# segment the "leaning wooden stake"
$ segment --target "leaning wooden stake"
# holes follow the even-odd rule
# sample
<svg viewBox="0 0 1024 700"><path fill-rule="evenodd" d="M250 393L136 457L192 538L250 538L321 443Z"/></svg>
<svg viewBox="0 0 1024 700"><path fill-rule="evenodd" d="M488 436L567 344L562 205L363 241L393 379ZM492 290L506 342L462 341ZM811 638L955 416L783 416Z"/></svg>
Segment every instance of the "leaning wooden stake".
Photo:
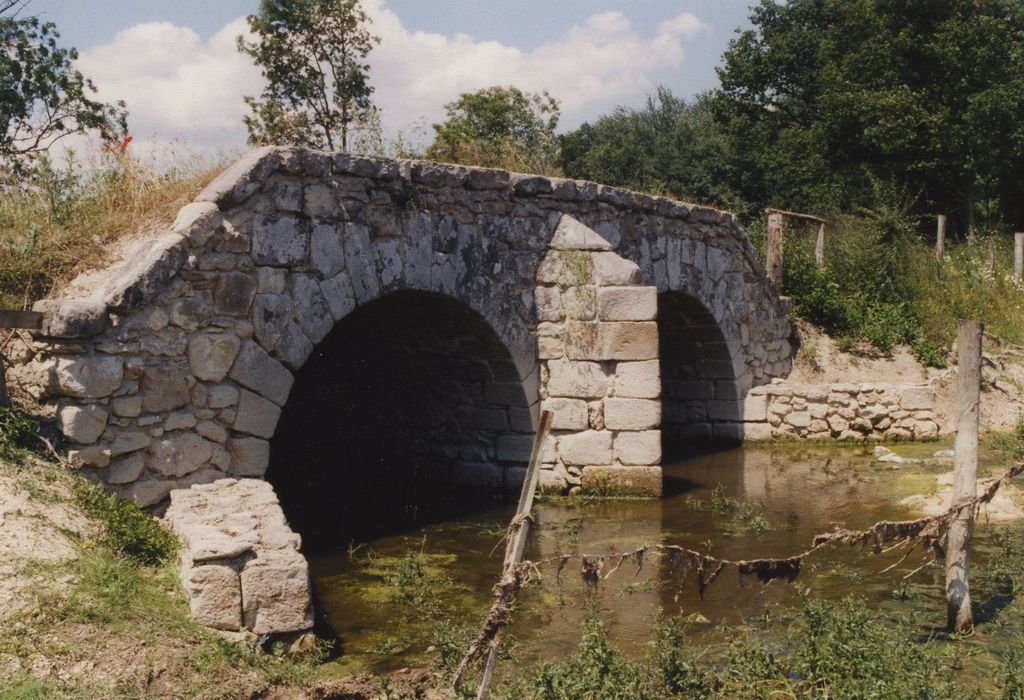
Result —
<svg viewBox="0 0 1024 700"><path fill-rule="evenodd" d="M946 227L946 215L939 214L937 220L937 233L935 251L936 260L940 263L942 263L944 259L944 246Z"/></svg>
<svg viewBox="0 0 1024 700"><path fill-rule="evenodd" d="M1014 236L1014 278L1017 282L1021 282L1024 277L1024 232L1017 232Z"/></svg>
<svg viewBox="0 0 1024 700"><path fill-rule="evenodd" d="M825 262L825 225L823 221L818 224L815 247L815 264L817 269L823 269Z"/></svg>
<svg viewBox="0 0 1024 700"><path fill-rule="evenodd" d="M956 412L955 462L954 471L953 506L975 498L977 489L977 464L983 323L961 319L958 330L958 382ZM960 633L970 633L973 629L969 584L969 563L974 524L974 508L963 508L950 524L946 545L946 594L948 625L951 630Z"/></svg>
<svg viewBox="0 0 1024 700"><path fill-rule="evenodd" d="M542 411L517 509L507 529L507 539L501 579L493 590L494 600L485 620L481 634L472 644L469 651L460 664L453 681L453 688L457 693L466 672L480 657L485 647L488 653L477 695L477 700L486 700L492 682L497 655L520 584L519 566L523 561L531 523L531 511L539 477L541 449L550 430L553 418L552 411Z"/></svg>
<svg viewBox="0 0 1024 700"><path fill-rule="evenodd" d="M766 272L777 291L781 291L783 280L783 250L784 224L783 213L776 211L768 211L767 234Z"/></svg>

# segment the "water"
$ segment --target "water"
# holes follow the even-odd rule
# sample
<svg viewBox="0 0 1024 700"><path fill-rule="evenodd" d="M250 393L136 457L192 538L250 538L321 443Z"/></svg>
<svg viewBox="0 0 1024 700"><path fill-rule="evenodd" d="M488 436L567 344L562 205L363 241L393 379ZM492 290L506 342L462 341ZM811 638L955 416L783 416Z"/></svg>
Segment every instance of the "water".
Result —
<svg viewBox="0 0 1024 700"><path fill-rule="evenodd" d="M867 450L858 447L780 448L745 447L692 458L665 467L666 497L656 501L543 500L535 506L536 532L526 557L534 562L574 553L610 555L652 543L678 544L732 560L790 556L808 548L813 536L837 526L859 530L879 520L919 517L898 503L903 496L934 490L934 476L952 467L947 463L899 468L876 462ZM418 505L411 505L389 533L366 542L308 553L320 610L339 639L340 656L332 662L339 670L383 672L437 661L437 622L442 619L476 628L488 607L490 589L500 571L504 545L499 540L516 504L473 496L476 508L445 521L417 517ZM540 567L541 578L524 589L511 628L511 648L520 662L562 657L575 647L588 606L599 606L617 646L633 654L641 651L660 612L685 614L696 620L690 637L716 642L767 618L784 617L799 607L798 586L777 581L767 586L739 579L734 569L726 571L700 600L692 574L681 591L675 573L664 559L649 557L641 571L629 560L592 593L582 584L577 564L568 563L559 578L554 564ZM919 550L894 571L881 571L902 557L902 551L876 556L862 550L845 548L808 557L797 584L811 589L813 595L836 598L855 592L878 606L899 608L898 593L912 585L918 605L933 606L937 624L944 618L939 567L927 568L904 582L903 577L923 561ZM901 454L924 456L941 445L901 447ZM730 510L728 498L750 505ZM401 563L410 551L423 555ZM716 503L727 513L708 510ZM978 538L984 550L984 527Z"/></svg>

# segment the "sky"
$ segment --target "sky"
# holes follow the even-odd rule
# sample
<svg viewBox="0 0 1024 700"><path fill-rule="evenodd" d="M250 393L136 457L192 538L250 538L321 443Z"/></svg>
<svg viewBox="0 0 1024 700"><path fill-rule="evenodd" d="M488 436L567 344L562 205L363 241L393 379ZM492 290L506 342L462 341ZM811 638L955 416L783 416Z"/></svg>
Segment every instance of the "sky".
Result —
<svg viewBox="0 0 1024 700"><path fill-rule="evenodd" d="M547 90L561 101L563 132L621 105L639 106L660 84L687 98L717 85L715 66L738 28L748 27L749 0L362 0L372 20L371 31L382 39L369 56L371 81L386 133L429 142L430 125L444 118L444 105L465 92L496 84L511 84L528 91ZM56 23L64 45L79 49L78 68L95 83L100 99L126 101L134 148L144 153L163 154L173 150L195 153L225 153L245 147L243 95L259 95L263 80L250 58L236 51L236 36L247 31L244 17L258 10L258 0L31 0L27 11Z"/></svg>

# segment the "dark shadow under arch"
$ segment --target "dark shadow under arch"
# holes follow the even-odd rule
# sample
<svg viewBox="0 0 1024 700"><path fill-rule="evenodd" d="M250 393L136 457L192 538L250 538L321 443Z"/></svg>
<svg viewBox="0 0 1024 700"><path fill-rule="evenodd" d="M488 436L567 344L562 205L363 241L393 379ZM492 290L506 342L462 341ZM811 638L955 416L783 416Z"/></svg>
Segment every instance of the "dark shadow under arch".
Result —
<svg viewBox="0 0 1024 700"><path fill-rule="evenodd" d="M494 504L486 493L501 495L519 488L533 437L527 396L508 351L484 318L453 297L428 292L403 291L386 294L339 321L299 372L272 442L268 479L273 483L290 524L303 535L307 549L358 541L415 527Z"/></svg>
<svg viewBox="0 0 1024 700"><path fill-rule="evenodd" d="M662 427L663 459L665 463L720 447L737 445L742 439L742 406L728 344L714 317L699 300L680 291L669 291L658 295L659 354L662 386Z"/></svg>

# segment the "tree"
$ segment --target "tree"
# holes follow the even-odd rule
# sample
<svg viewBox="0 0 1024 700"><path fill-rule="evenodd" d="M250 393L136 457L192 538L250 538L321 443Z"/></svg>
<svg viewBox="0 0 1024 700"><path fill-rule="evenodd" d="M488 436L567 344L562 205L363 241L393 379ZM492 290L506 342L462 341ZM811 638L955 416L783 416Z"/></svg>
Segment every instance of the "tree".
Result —
<svg viewBox="0 0 1024 700"><path fill-rule="evenodd" d="M715 113L737 158L738 188L754 202L801 208L846 208L870 204L872 179L891 181L920 194L919 211L955 213L962 228L971 225L977 199L998 199L1002 216L1024 224L1020 193L1024 185L1024 2L1020 0L790 0L784 3L762 0L751 16L753 27L731 43L719 72L721 87L714 100Z"/></svg>
<svg viewBox="0 0 1024 700"><path fill-rule="evenodd" d="M95 130L106 141L120 140L127 130L124 102L110 105L91 99L96 90L93 84L72 66L78 55L74 48L61 48L58 44L59 34L52 22L42 22L36 17L18 15L26 3L21 0L0 0L0 89L0 159L14 174L22 174L32 161L68 135Z"/></svg>
<svg viewBox="0 0 1024 700"><path fill-rule="evenodd" d="M427 157L438 160L490 167L496 167L542 174L554 174L557 160L558 142L554 132L560 117L559 102L545 91L538 94L524 92L513 86L493 86L472 92L462 93L457 100L446 105L447 119L442 123L433 125L436 137L427 152Z"/></svg>
<svg viewBox="0 0 1024 700"><path fill-rule="evenodd" d="M659 87L655 95L649 96L643 109L620 108L561 137L561 166L568 177L587 179L659 194L667 194L698 201L715 203L732 208L742 208L742 204L728 186L731 177L729 159L724 138L714 121L708 95L700 95L691 102L676 97L667 88Z"/></svg>
<svg viewBox="0 0 1024 700"><path fill-rule="evenodd" d="M370 20L357 0L262 0L259 14L248 16L246 21L258 40L251 42L239 35L238 49L253 58L268 83L259 99L249 96L244 98L252 113L244 118L250 144L284 144L331 150L348 150L351 131L372 116L374 109L371 99L373 88L369 82L369 65L364 61L379 38L370 34L366 27Z"/></svg>

